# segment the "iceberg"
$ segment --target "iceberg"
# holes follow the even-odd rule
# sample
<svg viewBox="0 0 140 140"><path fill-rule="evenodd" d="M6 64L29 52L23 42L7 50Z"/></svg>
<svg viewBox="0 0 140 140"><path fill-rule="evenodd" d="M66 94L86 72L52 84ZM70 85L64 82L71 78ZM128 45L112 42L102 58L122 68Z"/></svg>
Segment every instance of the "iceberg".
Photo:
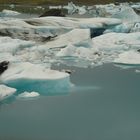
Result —
<svg viewBox="0 0 140 140"><path fill-rule="evenodd" d="M70 57L68 56L72 57L76 57L81 58L88 60L89 60L97 59L98 57L99 56L95 54L96 52L97 51L93 49L95 48L88 48L84 47L80 46L82 47L77 47L70 44L65 48L63 48L55 55L58 57Z"/></svg>
<svg viewBox="0 0 140 140"><path fill-rule="evenodd" d="M110 33L104 34L100 36L96 37L92 39L93 47L95 47L100 50L104 51L108 51L108 52L116 50L120 51L124 50L133 49L139 48L140 44L140 32L135 32L137 33Z"/></svg>
<svg viewBox="0 0 140 140"><path fill-rule="evenodd" d="M14 88L9 87L5 85L0 84L0 101L3 100L12 95L16 92L16 89Z"/></svg>
<svg viewBox="0 0 140 140"><path fill-rule="evenodd" d="M40 94L37 92L24 92L20 94L19 93L18 98L31 98L38 97Z"/></svg>
<svg viewBox="0 0 140 140"><path fill-rule="evenodd" d="M25 92L23 91L31 92L33 91L38 92L41 94L46 94L50 92L58 92L62 90L68 90L71 84L70 83L69 74L63 72L55 71L57 70L46 69L45 66L37 64L33 64L28 62L23 62L19 63L11 63L6 71L1 75L0 79L1 83L2 83L15 88L19 91L17 92Z"/></svg>
<svg viewBox="0 0 140 140"><path fill-rule="evenodd" d="M108 18L79 18L61 17L43 17L41 18L23 19L16 19L0 20L0 34L3 36L9 36L13 38L16 38L26 40L33 40L37 42L46 42L55 37L66 33L72 30L73 29L90 29L88 28L93 29L107 29L111 27L113 28L114 27L121 24L122 22L122 21L118 19Z"/></svg>
<svg viewBox="0 0 140 140"><path fill-rule="evenodd" d="M12 54L16 53L18 50L21 50L25 48L29 48L35 45L35 43L31 41L26 41L18 39L13 39L9 37L0 37L0 53L7 52L8 52Z"/></svg>
<svg viewBox="0 0 140 140"><path fill-rule="evenodd" d="M116 18L121 19L126 22L136 22L140 21L140 16L138 16L132 8L128 6L121 6L120 9L120 11L115 13L115 14L112 15L113 18Z"/></svg>
<svg viewBox="0 0 140 140"><path fill-rule="evenodd" d="M90 45L89 41L90 39L90 30L88 29L75 29L73 30L72 30L69 32L65 34L63 34L57 37L52 41L47 42L44 46L43 44L43 48L54 48L65 47L69 44L79 45L80 47L80 44L84 44L87 45L88 48Z"/></svg>
<svg viewBox="0 0 140 140"><path fill-rule="evenodd" d="M0 11L0 16L3 17L8 17L15 16L21 14L19 12L5 9L1 12Z"/></svg>
<svg viewBox="0 0 140 140"><path fill-rule="evenodd" d="M72 15L73 14L77 11L77 6L72 2L68 2L68 5L63 7L64 8L68 10L68 14Z"/></svg>
<svg viewBox="0 0 140 140"><path fill-rule="evenodd" d="M118 58L117 57L114 61L114 63L120 64L135 65L140 65L140 52L132 50L126 52L124 52L119 55Z"/></svg>
<svg viewBox="0 0 140 140"><path fill-rule="evenodd" d="M33 25L36 24L38 26L48 26L63 27L80 28L101 28L106 27L106 28L110 26L115 26L120 24L123 22L119 19L113 18L100 18L102 17L98 18L80 18L64 17L42 17L40 18L36 18L28 19L24 20L24 21Z"/></svg>
<svg viewBox="0 0 140 140"><path fill-rule="evenodd" d="M48 41L48 38L51 37L57 36L65 33L71 30L72 30L72 28L66 27L47 26L45 25L35 25L39 23L36 22L24 21L20 19L9 19L7 20L0 20L0 35L5 36L9 36L13 38L27 40L32 40L37 42L41 42Z"/></svg>

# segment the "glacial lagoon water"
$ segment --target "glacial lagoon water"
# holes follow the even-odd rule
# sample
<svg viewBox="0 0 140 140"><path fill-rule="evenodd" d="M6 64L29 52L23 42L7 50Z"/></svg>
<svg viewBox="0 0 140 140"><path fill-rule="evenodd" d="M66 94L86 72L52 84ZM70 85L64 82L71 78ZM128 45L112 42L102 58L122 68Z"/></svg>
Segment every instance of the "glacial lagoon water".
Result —
<svg viewBox="0 0 140 140"><path fill-rule="evenodd" d="M35 25L33 31L29 27L29 25L24 27L28 28L26 33L22 34L24 30L16 30L11 21L7 20L5 25L8 23L13 30L8 31L14 34L10 34L16 38L20 37L21 40L16 40L8 38L4 39L15 47L17 43L17 47L13 61L28 61L34 63L40 63L45 64L50 63L52 69L60 70L67 69L72 71L70 78L72 85L71 89L63 90L62 92L54 90L52 93L46 91L46 93L37 97L24 99L18 98L17 94L7 99L0 102L0 140L140 140L140 108L139 110L140 103L140 66L136 65L135 67L129 66L130 62L130 58L134 58L134 62L139 63L139 59L135 58L135 54L139 55L137 51L139 48L139 33L134 33L135 31L139 32L139 20L137 20L137 15L130 9L124 10L127 16L128 13L128 26L126 23L127 28L123 24L111 31L124 32L129 28L129 22L132 24L130 28L133 33L127 39L127 34L122 34L121 39L119 34L109 34L109 38L103 35L102 41L100 38L93 39L93 47L99 47L99 51L94 53L94 49L88 50L86 42L79 42L80 46L82 44L86 48L77 49L74 42L70 45L60 41L60 47L62 47L63 43L68 46L57 55L56 54L59 49L53 50L49 53L42 55L42 47L38 48L37 54L35 50L38 45L38 41L35 45L29 42L22 42L22 39L31 39L32 36L35 42L38 37L43 37L48 30L47 28L42 31L41 22L35 22L40 24L37 29ZM123 53L123 51L128 51L128 55L125 55L124 59L120 59L125 65L116 65L113 63L115 58L117 57L119 53ZM34 12L31 9L30 14L21 14L14 17L15 18L28 19L39 16ZM111 14L118 11L118 7L112 8L109 6L105 7L107 11ZM11 55L3 54L3 49L1 49L1 58L12 58ZM28 8L15 7L22 12L29 13ZM133 25L137 21L138 22L138 27L133 29ZM136 21L130 21L130 15L132 18L132 14ZM19 23L17 19L16 24L22 26L23 22ZM23 45L24 51L17 48ZM28 45L32 47L31 50L26 49ZM112 22L112 20L107 22L105 18L103 23ZM58 23L52 20L50 24ZM37 35L32 32L35 31L39 31ZM83 27L84 23L79 24L80 21L77 23ZM90 22L85 25L89 28ZM93 9L90 14L95 14ZM26 36L31 31L31 36ZM77 35L72 37L75 38L79 39ZM79 12L83 12L83 9L79 9ZM5 46L4 41L0 41L3 43L3 47ZM54 65L57 63L63 63L59 65ZM9 53L9 48L5 50ZM132 53L128 50L132 48ZM10 53L13 57L12 49ZM9 26L3 27L9 29ZM85 37L85 40L91 38ZM71 46L73 49L68 50ZM73 51L74 53L77 56L73 56ZM63 65L68 63L69 66ZM100 16L99 12L96 16ZM46 17L46 25L48 19ZM103 22L99 20L99 24ZM56 33L60 32L56 29ZM21 32L21 36L17 35ZM6 47L10 47L6 43ZM120 48L116 50L112 48ZM93 54L89 53L93 50ZM81 15L84 17L88 15ZM0 24L3 25L4 21ZM96 23L97 18L94 22ZM123 18L118 16L118 18ZM54 30L49 30L53 32Z"/></svg>
<svg viewBox="0 0 140 140"><path fill-rule="evenodd" d="M139 74L140 67L131 68L127 69L123 69L113 64L106 64L93 68L86 68L68 67L64 65L58 66L53 66L54 69L60 69L67 68L73 70L73 72L71 75L71 81L74 85L72 89L68 92L64 93L61 95L53 93L53 96L40 96L31 100L23 100L17 99L12 101L6 102L0 105L0 140L68 140L125 140L130 140L134 139L136 140L140 139L140 108L139 110L140 102L140 72Z"/></svg>

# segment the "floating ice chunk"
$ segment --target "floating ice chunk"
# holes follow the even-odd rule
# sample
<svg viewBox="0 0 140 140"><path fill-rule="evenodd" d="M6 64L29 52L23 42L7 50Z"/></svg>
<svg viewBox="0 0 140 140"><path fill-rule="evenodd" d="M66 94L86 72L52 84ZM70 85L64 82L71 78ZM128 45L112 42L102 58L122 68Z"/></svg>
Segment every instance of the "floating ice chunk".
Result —
<svg viewBox="0 0 140 140"><path fill-rule="evenodd" d="M136 73L140 73L140 70L135 70Z"/></svg>
<svg viewBox="0 0 140 140"><path fill-rule="evenodd" d="M120 6L120 11L111 16L114 18L118 18L121 19L125 21L134 22L140 21L140 18L131 7L127 6L122 6L121 8Z"/></svg>
<svg viewBox="0 0 140 140"><path fill-rule="evenodd" d="M69 56L73 57L71 56L82 58L86 58L87 60L90 59L96 59L97 58L97 54L96 56L95 53L96 51L92 48L78 47L74 46L70 44L65 48L61 49L57 54L56 56L61 57L65 57Z"/></svg>
<svg viewBox="0 0 140 140"><path fill-rule="evenodd" d="M35 23L39 26L48 26L63 27L80 28L101 28L105 27L106 28L110 26L115 26L120 24L123 22L119 19L113 18L79 18L63 17L43 17L39 18L28 19L24 20L28 23L29 23L33 25Z"/></svg>
<svg viewBox="0 0 140 140"><path fill-rule="evenodd" d="M85 44L83 43L87 44L87 47L89 47L88 40L89 42L90 36L90 30L88 29L75 29L65 34L63 34L59 36L52 41L45 43L47 44L42 46L46 47L45 46L48 48L64 47L65 47L69 44L73 44L77 45L76 44L78 45L79 43L81 44Z"/></svg>
<svg viewBox="0 0 140 140"><path fill-rule="evenodd" d="M70 15L78 12L78 14L82 15L86 13L87 11L86 10L86 6L83 6L79 7L81 6L77 6L72 2L68 2L68 5L63 7L64 8L68 10L68 14L70 14Z"/></svg>
<svg viewBox="0 0 140 140"><path fill-rule="evenodd" d="M130 50L132 51L128 51L120 54L119 57L114 60L114 63L124 64L133 65L140 65L140 53L136 51L134 51Z"/></svg>
<svg viewBox="0 0 140 140"><path fill-rule="evenodd" d="M133 31L131 31L134 25L134 23L125 23L125 22L121 24L112 28L110 28L106 30L105 31L104 33L114 32L121 33L129 33Z"/></svg>
<svg viewBox="0 0 140 140"><path fill-rule="evenodd" d="M37 92L24 92L20 94L17 96L20 98L31 98L38 97L40 94Z"/></svg>
<svg viewBox="0 0 140 140"><path fill-rule="evenodd" d="M109 28L110 26L113 27L122 23L121 20L117 19L109 18L79 18L61 17L44 17L40 18L27 19L21 20L22 19L5 20L0 20L0 34L6 36L10 36L13 38L15 38L27 40L43 41L47 41L52 37L66 33L73 29L78 28L82 28L86 29L93 28L91 29L100 28Z"/></svg>
<svg viewBox="0 0 140 140"><path fill-rule="evenodd" d="M86 13L87 12L86 7L87 6L81 6L83 7L79 7L78 10L79 15L82 15Z"/></svg>
<svg viewBox="0 0 140 140"><path fill-rule="evenodd" d="M135 4L131 5L132 8L140 9L140 3L133 3Z"/></svg>
<svg viewBox="0 0 140 140"><path fill-rule="evenodd" d="M0 14L0 15L5 16L15 16L20 14L20 13L16 11L8 10L4 9Z"/></svg>
<svg viewBox="0 0 140 140"><path fill-rule="evenodd" d="M104 5L97 5L97 8L104 8L107 14L108 13L111 15L119 11L119 6L117 6L114 4L108 4Z"/></svg>
<svg viewBox="0 0 140 140"><path fill-rule="evenodd" d="M68 44L68 46L67 47L60 50L60 51L55 55L60 57L65 56L75 56L75 53L76 47L72 46L74 45Z"/></svg>
<svg viewBox="0 0 140 140"><path fill-rule="evenodd" d="M68 5L63 7L66 9L68 9L68 14L72 14L76 12L77 8L77 6L72 2L68 2Z"/></svg>
<svg viewBox="0 0 140 140"><path fill-rule="evenodd" d="M4 36L9 36L13 38L16 38L26 40L44 41L48 41L50 39L47 37L53 37L58 35L63 34L73 29L69 27L65 27L49 26L42 26L42 24L37 21L24 21L20 19L13 19L11 20L0 20L0 34Z"/></svg>
<svg viewBox="0 0 140 140"><path fill-rule="evenodd" d="M5 85L0 85L0 101L12 95L16 92L16 89L14 88L9 87Z"/></svg>
<svg viewBox="0 0 140 140"><path fill-rule="evenodd" d="M95 47L101 50L105 50L109 51L114 50L120 50L132 48L132 49L139 48L140 42L140 32L135 32L137 33L128 33L130 34L124 33L110 33L104 34L100 36L96 37L92 39L93 45L93 47Z"/></svg>
<svg viewBox="0 0 140 140"><path fill-rule="evenodd" d="M68 89L70 86L69 74L66 73L53 70L47 69L43 65L33 64L26 62L22 62L24 63L11 63L13 64L9 65L8 70L7 70L2 74L0 79L2 83L6 83L8 85L16 88L21 92L27 91L29 92L33 91L41 93L56 92L63 89Z"/></svg>
<svg viewBox="0 0 140 140"><path fill-rule="evenodd" d="M8 52L15 53L17 50L25 48L31 47L36 44L33 43L35 42L30 41L26 41L18 39L13 39L9 37L0 37L0 52Z"/></svg>

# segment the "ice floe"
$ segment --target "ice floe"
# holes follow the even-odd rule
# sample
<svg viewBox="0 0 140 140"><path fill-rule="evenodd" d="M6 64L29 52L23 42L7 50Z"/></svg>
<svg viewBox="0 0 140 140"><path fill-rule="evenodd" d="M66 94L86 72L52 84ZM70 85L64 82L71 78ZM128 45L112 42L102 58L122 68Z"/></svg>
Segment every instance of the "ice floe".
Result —
<svg viewBox="0 0 140 140"><path fill-rule="evenodd" d="M106 18L79 18L61 17L43 17L41 18L24 19L24 20L19 19L1 20L0 21L0 35L7 36L11 36L9 37L27 40L42 41L48 41L52 38L59 35L66 33L72 30L73 29L79 28L90 29L97 29L101 28L107 29L111 27L113 28L114 27L121 24L122 23L120 19Z"/></svg>
<svg viewBox="0 0 140 140"><path fill-rule="evenodd" d="M98 54L96 54L96 50L93 48L79 47L74 46L70 44L65 48L63 48L55 55L58 57L70 57L68 56L82 58L84 59L91 60L98 58Z"/></svg>
<svg viewBox="0 0 140 140"><path fill-rule="evenodd" d="M53 70L52 70L45 68L45 66L37 64L32 64L28 62L25 62L21 63L13 63L9 65L8 70L7 70L1 75L0 79L3 84L6 84L17 89L22 92L26 91L30 92L33 91L41 93L41 94L53 91L61 89L65 89L69 88L70 85L69 74L66 73Z"/></svg>
<svg viewBox="0 0 140 140"><path fill-rule="evenodd" d="M126 51L128 52L121 53L118 58L117 57L114 61L114 63L122 64L133 65L140 65L140 52L136 51Z"/></svg>
<svg viewBox="0 0 140 140"><path fill-rule="evenodd" d="M21 14L19 12L5 9L1 12L0 13L0 17L8 17L15 16Z"/></svg>
<svg viewBox="0 0 140 140"><path fill-rule="evenodd" d="M118 50L122 51L123 50L134 49L139 48L140 44L140 32L135 32L137 33L109 33L102 35L98 37L93 38L92 40L93 44L93 47L95 47L99 49L100 50L108 50L106 51Z"/></svg>
<svg viewBox="0 0 140 140"><path fill-rule="evenodd" d="M119 19L113 18L80 18L64 17L42 17L40 18L36 18L25 20L26 22L32 24L30 25L45 26L50 26L63 27L80 28L98 28L111 26L115 26L120 24L123 22Z"/></svg>
<svg viewBox="0 0 140 140"><path fill-rule="evenodd" d="M40 94L37 92L26 92L26 91L18 95L18 98L31 98L38 97Z"/></svg>
<svg viewBox="0 0 140 140"><path fill-rule="evenodd" d="M12 95L16 92L16 89L14 88L9 87L5 85L0 84L0 101Z"/></svg>
<svg viewBox="0 0 140 140"><path fill-rule="evenodd" d="M7 52L11 52L9 53L14 54L16 51L21 50L25 48L29 48L35 45L35 43L31 41L26 41L18 39L13 39L9 37L0 37L0 53Z"/></svg>
<svg viewBox="0 0 140 140"><path fill-rule="evenodd" d="M120 11L115 13L115 14L112 15L113 18L118 18L124 20L126 23L126 21L129 22L135 22L140 21L140 16L138 16L132 8L128 6L123 6L119 7L120 9ZM130 19L131 17L131 21Z"/></svg>
<svg viewBox="0 0 140 140"><path fill-rule="evenodd" d="M90 30L88 29L75 29L73 30L72 30L69 32L61 35L55 38L51 41L47 42L44 46L43 44L43 48L54 48L61 47L65 47L69 44L79 45L77 46L83 45L87 47L91 47L90 44L91 46L90 41Z"/></svg>

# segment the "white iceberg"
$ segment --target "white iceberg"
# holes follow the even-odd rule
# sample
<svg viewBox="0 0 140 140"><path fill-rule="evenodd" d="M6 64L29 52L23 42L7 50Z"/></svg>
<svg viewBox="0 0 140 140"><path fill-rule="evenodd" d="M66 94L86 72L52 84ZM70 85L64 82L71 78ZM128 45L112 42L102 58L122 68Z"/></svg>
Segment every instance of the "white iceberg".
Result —
<svg viewBox="0 0 140 140"><path fill-rule="evenodd" d="M68 57L66 56L70 57L68 56L82 58L87 60L91 60L92 59L93 60L94 58L94 60L98 58L98 55L94 54L96 53L96 49L95 51L94 48L88 48L84 47L80 46L82 47L77 47L70 44L65 48L63 48L55 55L58 57Z"/></svg>
<svg viewBox="0 0 140 140"><path fill-rule="evenodd" d="M0 11L0 16L9 16L7 17L19 15L20 13L16 11L4 9L1 13Z"/></svg>
<svg viewBox="0 0 140 140"><path fill-rule="evenodd" d="M26 48L30 47L29 48L35 45L35 43L31 41L26 41L18 39L13 39L9 37L0 37L0 53L3 52L9 52L13 54L17 51L22 49Z"/></svg>
<svg viewBox="0 0 140 140"><path fill-rule="evenodd" d="M63 34L57 37L52 41L47 42L44 46L43 44L43 48L47 47L48 48L54 48L61 47L65 47L69 44L71 44L78 45L83 44L87 45L88 48L90 46L89 41L90 43L89 39L90 41L90 30L88 29L75 29L65 34Z"/></svg>
<svg viewBox="0 0 140 140"><path fill-rule="evenodd" d="M26 40L33 40L37 42L40 41L47 41L54 37L61 35L70 31L73 29L78 28L90 29L89 28L93 29L98 28L96 29L103 28L108 29L108 28L116 26L121 24L122 23L121 20L117 19L109 18L79 18L61 17L43 17L41 18L37 18L25 19L21 20L21 19L0 20L0 34L4 36L9 36L13 38L16 38Z"/></svg>
<svg viewBox="0 0 140 140"><path fill-rule="evenodd" d="M113 18L116 18L121 19L126 22L136 22L140 21L140 16L138 16L132 8L128 6L122 6L118 8L121 10L112 15Z"/></svg>
<svg viewBox="0 0 140 140"><path fill-rule="evenodd" d="M120 54L118 57L118 59L117 57L114 61L114 63L122 64L133 65L140 65L140 52L134 51L135 50L131 50Z"/></svg>
<svg viewBox="0 0 140 140"><path fill-rule="evenodd" d="M0 22L0 34L4 36L9 36L13 38L16 38L26 40L33 40L37 42L39 41L43 41L47 40L48 37L52 37L60 35L69 31L73 29L69 27L62 27L52 26L42 25L42 23L38 23L38 21L28 21L20 19L11 19L5 20L1 19Z"/></svg>
<svg viewBox="0 0 140 140"><path fill-rule="evenodd" d="M0 80L1 82L13 87L15 87L20 92L28 91L29 92L33 91L38 92L42 94L46 94L49 92L55 91L55 92L68 89L70 86L69 74L62 72L61 72L54 70L46 69L45 66L37 64L32 64L28 62L25 62L21 63L14 63L10 64L7 70L1 75Z"/></svg>
<svg viewBox="0 0 140 140"><path fill-rule="evenodd" d="M1 85L0 83L0 101L12 95L16 92L16 89L14 88L9 87L5 85Z"/></svg>
<svg viewBox="0 0 140 140"><path fill-rule="evenodd" d="M68 9L68 14L74 14L76 12L77 8L77 6L72 2L68 2L68 5L63 7L63 8Z"/></svg>
<svg viewBox="0 0 140 140"><path fill-rule="evenodd" d="M123 22L119 19L113 18L79 18L63 17L42 17L40 18L36 18L28 19L24 20L24 21L33 25L36 24L34 25L41 26L48 26L63 27L80 28L101 28L106 27L106 28L110 26L115 26L120 24Z"/></svg>
<svg viewBox="0 0 140 140"><path fill-rule="evenodd" d="M92 39L93 47L97 48L97 49L110 52L111 51L116 50L120 51L124 50L133 49L139 48L140 44L140 32L135 32L137 33L110 33L104 34L100 36L96 37Z"/></svg>
<svg viewBox="0 0 140 140"><path fill-rule="evenodd" d="M37 92L24 92L20 94L19 93L18 98L31 98L38 97L40 94Z"/></svg>
<svg viewBox="0 0 140 140"><path fill-rule="evenodd" d="M83 15L86 14L87 10L86 11L86 6L81 6L83 7L79 7L78 10L79 15Z"/></svg>

